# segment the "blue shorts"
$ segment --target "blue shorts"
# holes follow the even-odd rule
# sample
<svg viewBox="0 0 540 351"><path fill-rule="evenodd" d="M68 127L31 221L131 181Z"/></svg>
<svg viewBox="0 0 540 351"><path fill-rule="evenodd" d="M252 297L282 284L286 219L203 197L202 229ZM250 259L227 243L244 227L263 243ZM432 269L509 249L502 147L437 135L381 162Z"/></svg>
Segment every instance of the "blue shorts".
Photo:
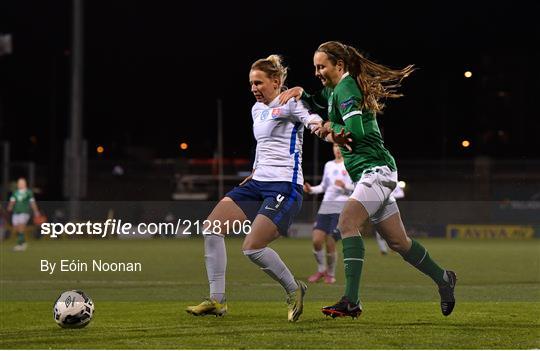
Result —
<svg viewBox="0 0 540 351"><path fill-rule="evenodd" d="M322 231L331 236L337 241L341 239L340 233L337 229L339 218L339 212L334 214L317 214L316 221L313 229L317 229Z"/></svg>
<svg viewBox="0 0 540 351"><path fill-rule="evenodd" d="M289 227L300 210L302 205L303 191L303 186L289 182L264 182L251 179L246 184L236 187L225 195L233 200L242 210L250 221L254 220L257 214L262 214L269 218L277 227L281 235L286 236Z"/></svg>

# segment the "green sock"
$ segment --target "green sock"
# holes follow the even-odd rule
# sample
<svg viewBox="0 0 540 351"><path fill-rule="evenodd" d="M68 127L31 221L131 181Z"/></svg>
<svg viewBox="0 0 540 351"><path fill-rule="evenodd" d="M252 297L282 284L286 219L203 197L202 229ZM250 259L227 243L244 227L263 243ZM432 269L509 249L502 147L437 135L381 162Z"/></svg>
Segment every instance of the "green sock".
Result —
<svg viewBox="0 0 540 351"><path fill-rule="evenodd" d="M346 282L344 295L352 302L359 303L359 288L365 252L363 240L361 236L352 236L354 237L349 237L342 240L343 244L343 252Z"/></svg>
<svg viewBox="0 0 540 351"><path fill-rule="evenodd" d="M406 261L422 272L430 277L434 280L436 284L443 285L447 283L444 279L444 275L445 271L431 258L427 250L420 243L413 239L412 240L412 245L409 251L401 256Z"/></svg>
<svg viewBox="0 0 540 351"><path fill-rule="evenodd" d="M18 233L17 241L17 245L23 244L25 241L25 237L24 233Z"/></svg>

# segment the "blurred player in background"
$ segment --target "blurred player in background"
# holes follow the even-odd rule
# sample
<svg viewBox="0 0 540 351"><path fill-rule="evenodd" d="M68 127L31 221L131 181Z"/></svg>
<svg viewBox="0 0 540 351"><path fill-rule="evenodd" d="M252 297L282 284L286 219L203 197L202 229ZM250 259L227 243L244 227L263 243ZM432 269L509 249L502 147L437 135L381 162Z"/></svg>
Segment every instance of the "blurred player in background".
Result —
<svg viewBox="0 0 540 351"><path fill-rule="evenodd" d="M292 322L297 320L303 311L303 297L307 288L306 284L296 279L277 253L267 246L280 235L285 235L295 216L301 208L303 192L302 157L303 127L320 128L322 120L318 115L310 113L302 102L291 99L280 105L278 96L282 92L288 69L282 65L281 57L276 54L253 62L249 75L251 90L257 101L252 108L253 131L257 144L252 174L225 196L216 206L208 218L212 223L221 223L221 228L213 228L211 235L205 235L205 261L210 287L210 297L197 306L188 306L187 312L194 315L224 315L228 309L225 300L225 276L227 259L224 239L224 235L231 232L226 222L252 220L251 231L245 238L243 245L243 252L248 258L285 289L287 295L288 313L288 320Z"/></svg>
<svg viewBox="0 0 540 351"><path fill-rule="evenodd" d="M379 233L378 234L377 230L374 231L376 240L380 251L382 255L387 255L388 253L388 246L386 242ZM396 200L399 199L404 198L405 194L404 195L404 191L399 185L395 187L395 188L390 195L392 197Z"/></svg>
<svg viewBox="0 0 540 351"><path fill-rule="evenodd" d="M12 224L17 235L17 243L13 250L16 251L22 251L26 250L27 246L25 235L26 226L31 216L31 209L33 212L34 216L40 216L40 213L33 195L32 191L28 189L26 179L21 177L17 181L17 189L11 195L7 209L8 212L13 212L12 217Z"/></svg>
<svg viewBox="0 0 540 351"><path fill-rule="evenodd" d="M6 219L7 216L2 206L0 204L0 240L3 240L5 236L6 224L7 220Z"/></svg>
<svg viewBox="0 0 540 351"><path fill-rule="evenodd" d="M311 194L317 194L324 193L324 197L318 212L315 225L312 233L313 245L313 251L317 265L317 272L312 275L308 278L309 282L314 283L324 279L324 283L331 284L335 283L336 253L336 243L340 238L339 231L335 230L338 224L339 216L343 209L348 198L354 189L354 186L345 168L342 155L338 145L334 143L333 148L335 159L330 161L325 164L323 176L321 184L312 187L307 181L304 185L304 192ZM325 254L324 247L326 243L326 265L325 262Z"/></svg>
<svg viewBox="0 0 540 351"><path fill-rule="evenodd" d="M451 314L455 304L454 291L456 280L456 273L442 269L430 256L427 250L416 240L409 238L404 228L396 202L390 195L397 185L397 167L394 159L385 147L376 119L376 114L381 112L384 107L381 100L402 96L395 91L400 85L401 81L415 70L412 65L399 70L394 70L366 59L354 48L335 41L320 44L313 57L316 75L324 86L322 91L312 96L304 92L301 87L296 87L283 94L282 98L300 97L314 108L327 109L329 118L316 133L322 138L340 144L344 143L344 138L353 139L348 148L341 148L345 162L345 166L356 186L340 217L338 226L342 239L346 282L344 295L335 305L323 307L322 313L334 317L350 316L354 318L361 314L362 310L359 298L359 288L365 252L361 231L368 220L372 221L377 230L393 250L398 252L410 264L428 276L437 284L441 300L441 310L444 316Z"/></svg>

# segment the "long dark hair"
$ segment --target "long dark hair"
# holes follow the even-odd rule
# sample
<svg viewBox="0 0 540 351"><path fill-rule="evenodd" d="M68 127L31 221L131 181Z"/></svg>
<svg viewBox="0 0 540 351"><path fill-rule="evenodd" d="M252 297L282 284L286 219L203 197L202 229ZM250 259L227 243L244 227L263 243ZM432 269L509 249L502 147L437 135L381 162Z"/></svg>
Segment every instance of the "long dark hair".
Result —
<svg viewBox="0 0 540 351"><path fill-rule="evenodd" d="M385 106L382 100L388 98L397 98L404 95L397 92L397 88L399 88L403 79L407 77L415 70L414 65L409 65L402 69L392 69L386 66L373 62L366 58L353 47L341 43L337 41L329 41L320 45L316 52L321 52L326 54L331 62L335 65L339 59L344 62L345 68L356 80L363 94L362 109L367 109L375 113L381 113Z"/></svg>

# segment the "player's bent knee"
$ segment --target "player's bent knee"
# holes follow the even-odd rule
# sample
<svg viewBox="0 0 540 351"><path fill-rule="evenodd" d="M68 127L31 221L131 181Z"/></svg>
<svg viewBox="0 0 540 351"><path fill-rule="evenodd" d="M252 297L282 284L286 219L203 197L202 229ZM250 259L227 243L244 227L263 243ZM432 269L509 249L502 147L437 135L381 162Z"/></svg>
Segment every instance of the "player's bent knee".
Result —
<svg viewBox="0 0 540 351"><path fill-rule="evenodd" d="M356 222L352 220L347 219L342 221L341 218L337 228L339 231L341 238L344 238L352 236L357 235L362 232L362 226L358 226Z"/></svg>
<svg viewBox="0 0 540 351"><path fill-rule="evenodd" d="M249 235L244 241L242 246L242 250L246 255L246 251L257 250L263 249L266 245L263 245L263 244L252 239L251 239Z"/></svg>
<svg viewBox="0 0 540 351"><path fill-rule="evenodd" d="M407 241L400 240L402 241L396 241L388 240L387 243L390 248L391 249L399 253L406 253L408 250L410 246L407 242Z"/></svg>
<svg viewBox="0 0 540 351"><path fill-rule="evenodd" d="M323 245L325 241L325 239L323 238L316 237L318 238L313 238L312 243L313 241L313 245L319 247Z"/></svg>
<svg viewBox="0 0 540 351"><path fill-rule="evenodd" d="M267 246L260 243L257 243L252 241L246 240L242 246L242 251L244 254L244 255L248 256L248 253L252 251L257 251L262 250Z"/></svg>
<svg viewBox="0 0 540 351"><path fill-rule="evenodd" d="M251 261L256 262L260 257L265 248L253 249L245 249L243 248L242 250L243 254L251 260Z"/></svg>

